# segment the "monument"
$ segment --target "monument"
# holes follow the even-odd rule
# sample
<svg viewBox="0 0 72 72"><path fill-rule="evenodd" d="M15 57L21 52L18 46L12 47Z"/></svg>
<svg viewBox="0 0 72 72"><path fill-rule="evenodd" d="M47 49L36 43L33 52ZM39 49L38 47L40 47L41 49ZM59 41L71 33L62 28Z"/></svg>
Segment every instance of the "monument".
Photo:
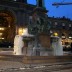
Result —
<svg viewBox="0 0 72 72"><path fill-rule="evenodd" d="M43 0L38 0L37 2L37 6L34 10L30 16L30 21L28 25L28 29L27 27L26 30L24 33L23 32L21 36L20 34L18 38L18 36L15 37L19 39L17 39L19 42L20 43L16 42L17 43L17 47L15 43L14 42L14 51L16 51L16 55L17 54L20 55L24 54L22 55L33 56L41 56L39 55L44 56L46 56L44 55L49 56L48 54L49 50L48 53L45 49L45 51L41 51L42 48L45 48L43 50L46 48L42 47L40 43L39 42L39 36L42 32L43 33L49 36L50 36L50 26L47 19L48 19L47 14L46 16L47 11L44 7L43 2ZM53 38L52 43L52 47L53 49L52 50L53 54L51 55L63 55L63 52L61 43L61 39L58 37L53 37L52 40ZM29 39L33 37L34 35L34 41L32 41L32 42L27 39ZM25 42L27 45L28 46L25 46ZM16 50L15 50L16 47L18 49ZM22 46L19 46L20 45ZM48 51L48 48L47 49Z"/></svg>

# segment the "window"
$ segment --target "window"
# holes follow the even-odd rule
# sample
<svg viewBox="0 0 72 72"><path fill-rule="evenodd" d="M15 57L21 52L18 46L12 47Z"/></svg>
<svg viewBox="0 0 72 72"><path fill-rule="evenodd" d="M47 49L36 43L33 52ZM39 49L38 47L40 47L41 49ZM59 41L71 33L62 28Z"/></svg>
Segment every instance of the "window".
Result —
<svg viewBox="0 0 72 72"><path fill-rule="evenodd" d="M69 24L69 27L71 27L71 24Z"/></svg>
<svg viewBox="0 0 72 72"><path fill-rule="evenodd" d="M55 25L57 25L57 22L55 22Z"/></svg>
<svg viewBox="0 0 72 72"><path fill-rule="evenodd" d="M62 26L63 29L65 29L65 23L63 23Z"/></svg>
<svg viewBox="0 0 72 72"><path fill-rule="evenodd" d="M63 23L62 26L65 26L65 23Z"/></svg>

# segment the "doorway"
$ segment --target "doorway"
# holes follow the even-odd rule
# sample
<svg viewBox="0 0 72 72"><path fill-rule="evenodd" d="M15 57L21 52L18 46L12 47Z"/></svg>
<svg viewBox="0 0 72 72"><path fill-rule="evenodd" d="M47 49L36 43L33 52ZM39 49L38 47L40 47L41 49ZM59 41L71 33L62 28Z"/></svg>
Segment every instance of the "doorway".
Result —
<svg viewBox="0 0 72 72"><path fill-rule="evenodd" d="M15 34L15 28L14 19L13 15L9 12L4 11L0 11L0 47L9 47L9 46L13 47L13 43Z"/></svg>

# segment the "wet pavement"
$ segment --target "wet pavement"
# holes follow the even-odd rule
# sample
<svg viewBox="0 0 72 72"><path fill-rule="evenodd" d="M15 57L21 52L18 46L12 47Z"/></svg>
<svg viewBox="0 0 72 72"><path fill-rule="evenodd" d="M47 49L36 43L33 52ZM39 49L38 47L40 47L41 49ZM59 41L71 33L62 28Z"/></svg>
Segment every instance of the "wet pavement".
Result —
<svg viewBox="0 0 72 72"><path fill-rule="evenodd" d="M15 61L13 61L15 59L12 58L12 61L11 61L0 60L0 72L72 72L72 62L66 63L62 63L60 64L61 63L57 64L25 64L23 63L18 61L18 59L17 57ZM0 55L10 55L10 56L15 54L12 53L14 52L12 51L0 51ZM1 57L2 56L0 56L0 57Z"/></svg>
<svg viewBox="0 0 72 72"><path fill-rule="evenodd" d="M0 61L0 72L72 72L72 63L70 64L71 63L67 64L69 63L65 64L52 64L54 65L50 64L52 65L46 64L38 64L34 65L30 64L24 64L20 62L6 61Z"/></svg>

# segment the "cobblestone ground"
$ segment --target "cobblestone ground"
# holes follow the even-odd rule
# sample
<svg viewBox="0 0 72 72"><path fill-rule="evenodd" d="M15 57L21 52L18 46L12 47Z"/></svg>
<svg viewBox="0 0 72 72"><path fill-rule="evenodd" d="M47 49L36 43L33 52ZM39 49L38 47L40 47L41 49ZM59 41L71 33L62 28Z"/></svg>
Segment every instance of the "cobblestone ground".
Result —
<svg viewBox="0 0 72 72"><path fill-rule="evenodd" d="M24 67L24 64L19 62L7 61L0 61L0 69L4 69L11 68L17 68Z"/></svg>
<svg viewBox="0 0 72 72"><path fill-rule="evenodd" d="M26 65L20 62L6 61L0 61L0 72L72 72L72 67L71 69L72 65L72 64L66 65L68 64L64 65L46 65L48 64L44 65L39 64L35 65ZM67 66L66 67L66 68L63 67Z"/></svg>

